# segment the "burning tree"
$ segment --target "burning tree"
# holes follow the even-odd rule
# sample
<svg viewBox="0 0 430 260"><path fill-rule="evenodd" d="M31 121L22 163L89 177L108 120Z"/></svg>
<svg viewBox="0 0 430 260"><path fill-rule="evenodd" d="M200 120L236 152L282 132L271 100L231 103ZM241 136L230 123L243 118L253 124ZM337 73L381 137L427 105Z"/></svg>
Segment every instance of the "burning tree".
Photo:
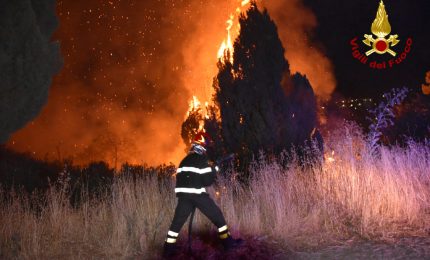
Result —
<svg viewBox="0 0 430 260"><path fill-rule="evenodd" d="M240 32L234 43L233 63L228 59L218 62L219 72L214 82L216 104L220 108L223 142L227 150L238 154L245 164L249 161L251 156L261 150L271 153L285 148L287 131L289 123L288 110L286 97L280 84L284 73L289 73L289 64L284 58L284 49L278 36L276 27L266 11L260 12L253 3L247 13L239 18ZM231 54L227 51L226 56Z"/></svg>
<svg viewBox="0 0 430 260"><path fill-rule="evenodd" d="M189 105L189 109L186 116L185 120L182 124L181 129L181 136L186 146L185 151L189 151L190 147L195 135L200 131L204 131L208 133L212 137L213 141L213 145L212 149L209 149L208 154L211 159L215 160L225 152L223 145L223 141L221 135L220 120L218 116L219 112L216 106L207 104L206 102L204 110L200 103L194 95L193 98Z"/></svg>
<svg viewBox="0 0 430 260"><path fill-rule="evenodd" d="M204 117L202 114L202 109L200 105L200 103L194 95L193 99L190 103L190 108L188 112L187 111L187 116L181 127L181 136L186 146L186 151L188 151L192 142L193 138L197 133L198 131L203 129L203 123Z"/></svg>
<svg viewBox="0 0 430 260"><path fill-rule="evenodd" d="M217 153L225 151L237 154L242 170L252 160L252 156L260 151L270 154L278 154L284 150L288 150L295 146L302 146L309 137L316 124L316 100L311 86L306 78L299 74L291 76L288 62L284 57L284 49L278 35L276 26L266 10L260 11L254 2L246 12L239 17L240 31L234 42L232 51L229 47L224 49L224 56L220 57L218 63L218 73L214 79L213 85L215 92L214 96L215 110L206 117L204 129L217 139L216 145ZM186 121L191 122L194 115L190 114Z"/></svg>

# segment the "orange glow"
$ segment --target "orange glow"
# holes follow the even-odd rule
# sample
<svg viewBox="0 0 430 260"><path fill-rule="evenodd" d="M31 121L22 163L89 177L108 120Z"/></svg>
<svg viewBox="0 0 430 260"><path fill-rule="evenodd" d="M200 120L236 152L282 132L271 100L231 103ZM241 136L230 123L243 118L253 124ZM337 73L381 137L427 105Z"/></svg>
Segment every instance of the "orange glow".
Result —
<svg viewBox="0 0 430 260"><path fill-rule="evenodd" d="M318 48L314 46L318 45L305 36L307 31L312 31L317 25L317 21L315 16L310 9L306 8L301 0L296 0L282 1L262 1L260 6L266 7L268 11L278 28L278 33L285 49L285 57L289 61L291 73L299 72L306 75L310 82L317 97L323 100L329 100L336 85L336 80L333 72L333 68L331 62L323 52Z"/></svg>
<svg viewBox="0 0 430 260"><path fill-rule="evenodd" d="M85 164L91 161L103 160L116 167L125 162L154 165L172 162L177 164L185 154L185 147L180 137L181 125L190 108L188 98L194 96L191 101L200 101L208 107L213 94L212 81L217 72L217 59L226 49L233 53L233 43L239 31L238 16L248 8L250 0L219 0L175 2L172 7L160 2L156 7L146 1L135 1L133 7L126 1L115 1L115 7L90 0L84 3L73 1L59 1L57 11L62 14L55 38L60 41L65 67L53 81L48 101L37 118L22 129L14 133L7 145L14 150L31 153L38 158L52 160L70 159L77 164ZM329 97L335 84L330 62L304 35L316 26L316 21L310 10L304 7L300 0L274 0L270 1L256 1L260 8L265 7L275 22L282 42L286 49L285 57L289 60L291 70L306 74L318 97ZM92 12L83 12L91 8ZM99 8L101 13L95 13Z"/></svg>
<svg viewBox="0 0 430 260"><path fill-rule="evenodd" d="M424 95L430 95L430 72L429 70L426 74L425 81L427 83L423 84L422 85L422 91Z"/></svg>

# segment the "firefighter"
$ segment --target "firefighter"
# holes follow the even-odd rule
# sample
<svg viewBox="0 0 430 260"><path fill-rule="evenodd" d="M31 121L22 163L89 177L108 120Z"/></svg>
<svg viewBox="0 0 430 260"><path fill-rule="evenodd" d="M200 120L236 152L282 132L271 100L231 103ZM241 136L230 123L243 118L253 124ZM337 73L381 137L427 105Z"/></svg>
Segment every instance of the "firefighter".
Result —
<svg viewBox="0 0 430 260"><path fill-rule="evenodd" d="M207 157L206 152L211 140L208 134L201 132L196 135L188 154L181 162L177 170L175 191L178 201L172 222L165 241L163 256L173 256L178 250L176 243L180 230L190 214L196 208L200 210L217 228L219 238L225 250L230 250L239 246L243 243L243 239L233 239L230 234L227 224L221 211L206 191L205 187L210 186L214 181L216 174L219 170L219 166L210 166Z"/></svg>

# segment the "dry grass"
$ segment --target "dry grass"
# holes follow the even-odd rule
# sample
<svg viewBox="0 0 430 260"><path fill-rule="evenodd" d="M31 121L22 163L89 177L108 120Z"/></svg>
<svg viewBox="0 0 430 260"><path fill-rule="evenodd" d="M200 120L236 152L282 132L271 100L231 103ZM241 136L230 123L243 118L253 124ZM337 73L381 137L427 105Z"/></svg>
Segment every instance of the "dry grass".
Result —
<svg viewBox="0 0 430 260"><path fill-rule="evenodd" d="M220 206L234 234L248 237L264 237L268 240L276 240L282 245L293 249L318 246L355 236L365 237L371 239L388 239L392 237L415 235L428 236L430 220L430 145L413 143L405 148L382 148L380 158L375 159L367 155L366 144L359 131L343 128L329 135L337 138L326 138L328 155L334 150L334 162L325 161L321 167L304 170L294 166L284 171L276 162L267 163L263 158L253 166L254 175L248 186L243 186L232 179L219 180L218 185L211 190L212 195ZM7 200L1 197L0 228L0 258L67 258L71 259L92 258L126 258L134 256L154 259L159 252L172 217L176 201L173 193L174 179L161 183L152 177L144 181L139 179L136 183L126 180L115 182L111 195L100 201L86 200L80 208L72 208L63 189L52 189L47 197L47 206L40 213L30 209L30 199L16 194ZM195 231L214 232L213 226L200 214L196 214ZM181 236L182 240L186 239L184 226Z"/></svg>

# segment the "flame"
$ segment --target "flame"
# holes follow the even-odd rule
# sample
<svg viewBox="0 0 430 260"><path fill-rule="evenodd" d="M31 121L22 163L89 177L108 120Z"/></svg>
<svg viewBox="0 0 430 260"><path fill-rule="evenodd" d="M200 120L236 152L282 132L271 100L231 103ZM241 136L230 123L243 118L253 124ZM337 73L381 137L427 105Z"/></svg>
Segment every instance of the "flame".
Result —
<svg viewBox="0 0 430 260"><path fill-rule="evenodd" d="M232 42L231 37L232 39L231 33L235 18L242 12L242 9L250 3L250 0L244 0L240 1L240 5L241 6L236 8L236 14L230 14L229 19L226 21L227 27L226 26L227 35L226 39L223 40L218 51L217 56L218 60L221 60L221 62L224 62L225 56L228 52L229 60L232 64L233 62L233 53L234 51ZM238 34L240 30L240 24L237 23L236 27L237 27L236 33Z"/></svg>
<svg viewBox="0 0 430 260"><path fill-rule="evenodd" d="M64 43L62 50L67 65L53 82L48 101L39 117L11 137L10 147L16 151L33 153L38 159L61 160L71 158L75 164L83 165L94 160L103 160L113 165L114 161L138 164L145 162L151 165L172 162L178 164L184 155L185 145L180 141L180 127L189 105L188 101L195 95L203 102L207 100L212 104L211 98L214 91L212 87L213 78L218 71L215 56L223 39L227 39L225 22L232 12L236 17L249 6L245 0L212 1L189 1L185 4L166 5L162 2L148 5L147 1L135 1L137 5L118 4L116 9L100 7L100 12L105 14L102 19L109 19L111 15L119 16L127 14L127 19L117 19L118 24L126 34L109 40L109 28L102 26L90 26L91 30L82 30L81 20L88 18L92 25L99 23L100 16L94 15L88 16L82 9L88 7L86 3L67 1L58 6L63 14L70 10L75 16L62 15L59 20L63 25L57 30L55 39ZM302 41L303 35L317 27L316 17L310 9L301 4L302 0L282 1L259 1L263 9L264 4L278 27L280 37L286 49L285 56L289 60L291 73L300 72L307 75L317 96L328 99L336 84L331 63L321 50L315 48L312 40ZM150 6L155 11L154 18L160 15L169 23L155 31L152 27L158 23L159 19L147 19L140 14ZM101 70L93 69L87 73L80 69L88 59L101 65ZM233 42L238 34L239 24L234 20L229 34ZM112 66L111 62L105 62L105 55L115 59L115 52L123 57L118 62L119 66ZM144 23L149 30L136 31ZM156 86L154 90L148 91L147 83ZM99 51L87 52L92 45ZM137 44L132 46L125 44L126 40ZM75 51L76 41L80 42L79 49ZM167 53L172 43L177 46ZM216 110L216 117L220 118L220 111ZM163 76L170 69L169 77ZM285 17L291 17L286 24ZM87 84L95 84L90 89ZM86 128L78 127L84 123ZM105 44L98 46L99 41Z"/></svg>
<svg viewBox="0 0 430 260"><path fill-rule="evenodd" d="M208 102L205 102L205 111L202 109L200 100L195 96L193 95L192 99L189 102L189 108L186 114L186 118L187 117L192 113L198 112L202 117L203 117L207 119L209 118L208 111ZM204 125L204 120L200 120L199 122L199 126L198 131L202 131L205 132Z"/></svg>
<svg viewBox="0 0 430 260"><path fill-rule="evenodd" d="M333 163L335 160L334 156L335 152L336 151L332 150L331 154L326 154L325 157L327 162L329 163Z"/></svg>
<svg viewBox="0 0 430 260"><path fill-rule="evenodd" d="M201 103L196 96L193 95L192 100L190 102L190 108L189 112L198 110L199 108L200 110Z"/></svg>
<svg viewBox="0 0 430 260"><path fill-rule="evenodd" d="M209 108L209 104L206 100L205 105L206 113L204 117L206 118L204 119L209 119L209 113L208 115Z"/></svg>
<svg viewBox="0 0 430 260"><path fill-rule="evenodd" d="M385 7L382 0L381 0L377 13L376 17L372 24L371 29L372 33L378 37L383 38L391 32L391 28L390 24L388 20L388 16L385 10Z"/></svg>
<svg viewBox="0 0 430 260"><path fill-rule="evenodd" d="M422 91L424 95L430 95L430 85L428 85L422 84Z"/></svg>
<svg viewBox="0 0 430 260"><path fill-rule="evenodd" d="M232 38L232 29L235 24L234 21L242 11L242 9L250 3L250 0L240 0L240 7L236 7L236 14L229 14L229 18L226 22L226 26L227 36L222 42L217 53L217 57L221 62L225 62L225 59L228 55L229 62L233 63L233 51L234 53ZM197 97L194 94L189 104L189 108L185 116L188 116L193 112L198 111L204 118L209 119L209 115L208 111L209 103L205 101L205 112L203 115L203 110L201 110L201 104ZM199 130L204 130L204 121L200 122ZM237 30L237 34L239 33L240 27L239 23L236 24Z"/></svg>
<svg viewBox="0 0 430 260"><path fill-rule="evenodd" d="M217 58L221 60L222 61L224 61L226 53L230 53L229 54L230 59L229 60L232 64L233 60L232 56L233 52L233 46L232 44L230 31L233 25L233 22L234 16L232 13L229 18L226 22L227 26L226 28L227 32L227 39L224 39L223 42L222 42L217 54Z"/></svg>
<svg viewBox="0 0 430 260"><path fill-rule="evenodd" d="M250 0L243 0L241 3L241 5L242 7L250 3Z"/></svg>
<svg viewBox="0 0 430 260"><path fill-rule="evenodd" d="M424 95L430 95L430 72L429 70L426 74L426 78L425 79L426 83L424 84L422 84L422 91Z"/></svg>

